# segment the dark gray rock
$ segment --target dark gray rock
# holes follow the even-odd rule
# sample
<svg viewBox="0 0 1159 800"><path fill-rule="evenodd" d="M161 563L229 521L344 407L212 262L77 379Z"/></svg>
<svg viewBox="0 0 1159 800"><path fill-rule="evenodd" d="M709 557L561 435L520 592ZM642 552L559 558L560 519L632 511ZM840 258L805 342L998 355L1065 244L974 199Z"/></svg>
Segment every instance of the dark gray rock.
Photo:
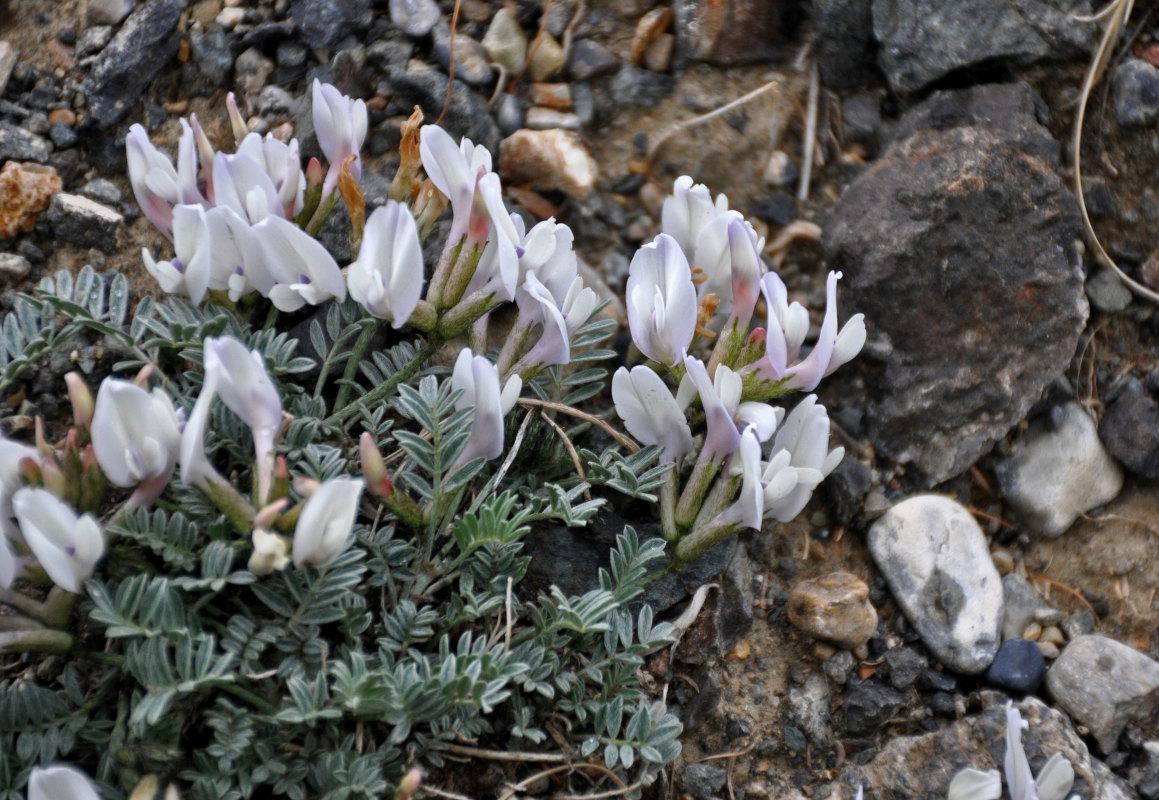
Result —
<svg viewBox="0 0 1159 800"><path fill-rule="evenodd" d="M406 63L414 51L414 45L411 41L401 39L386 39L373 42L366 50L367 63L383 73L393 68L405 68Z"/></svg>
<svg viewBox="0 0 1159 800"><path fill-rule="evenodd" d="M78 135L73 128L64 123L55 123L49 127L49 135L54 145L58 150L71 148L75 146L78 140Z"/></svg>
<svg viewBox="0 0 1159 800"><path fill-rule="evenodd" d="M390 0L389 7L391 22L405 35L416 38L427 35L441 18L441 13L434 0Z"/></svg>
<svg viewBox="0 0 1159 800"><path fill-rule="evenodd" d="M882 111L882 103L884 90L863 91L843 97L841 105L841 119L844 135L847 140L863 144L871 155L876 154L880 145L883 122Z"/></svg>
<svg viewBox="0 0 1159 800"><path fill-rule="evenodd" d="M1055 611L1042 597L1025 577L1014 571L1002 577L1003 595L1003 607L1002 636L1003 640L1021 639L1031 622L1039 621L1046 613Z"/></svg>
<svg viewBox="0 0 1159 800"><path fill-rule="evenodd" d="M860 513L863 500L871 487L872 477L869 468L855 458L845 458L826 479L822 486L822 490L830 510L837 522L848 525Z"/></svg>
<svg viewBox="0 0 1159 800"><path fill-rule="evenodd" d="M1159 709L1159 663L1129 646L1101 635L1084 635L1070 642L1052 665L1046 679L1047 687L1052 697L1076 722L1087 726L1102 752L1109 753L1115 750L1120 735L1129 721L1153 720Z"/></svg>
<svg viewBox="0 0 1159 800"><path fill-rule="evenodd" d="M1089 610L1083 609L1066 617L1060 624L1060 628L1069 641L1086 634L1091 633L1094 629L1095 622L1093 614Z"/></svg>
<svg viewBox="0 0 1159 800"><path fill-rule="evenodd" d="M872 678L862 682L851 690L843 706L845 731L854 736L862 736L871 734L891 719L907 705L908 695L892 688L881 681Z"/></svg>
<svg viewBox="0 0 1159 800"><path fill-rule="evenodd" d="M629 65L625 65L610 82L611 97L617 104L651 107L660 103L671 93L676 83L675 77L650 71Z"/></svg>
<svg viewBox="0 0 1159 800"><path fill-rule="evenodd" d="M206 32L191 32L190 41L193 58L198 70L205 79L215 86L224 86L234 65L234 58L226 31L220 27L214 27Z"/></svg>
<svg viewBox="0 0 1159 800"><path fill-rule="evenodd" d="M114 36L115 27L107 25L94 25L87 27L82 31L74 48L74 54L79 59L83 59L98 53L108 45Z"/></svg>
<svg viewBox="0 0 1159 800"><path fill-rule="evenodd" d="M900 121L903 133L918 119L942 120L949 128L917 131L896 142L845 190L825 228L823 243L829 265L844 272L842 308L865 313L870 334L862 362L877 362L874 386L881 387L866 413L867 428L879 454L913 466L910 477L932 486L962 472L1024 417L1048 383L1068 366L1088 313L1081 262L1073 245L1080 229L1074 201L1056 170L1057 144L1029 112L1036 107L1032 91L1023 84L982 86L969 93L939 92Z"/></svg>
<svg viewBox="0 0 1159 800"><path fill-rule="evenodd" d="M815 33L815 52L821 79L826 87L836 90L848 90L867 83L877 73L876 56L876 44L873 38L872 19L873 0L814 0L812 8Z"/></svg>
<svg viewBox="0 0 1159 800"><path fill-rule="evenodd" d="M466 136L477 144L482 144L496 156L500 137L500 131L487 106L486 100L457 80L451 91L451 102L441 124L455 138ZM395 95L395 101L405 108L418 104L427 117L433 120L439 116L446 98L449 81L447 76L433 69L422 69L408 70L403 67L392 67L389 71L389 81Z"/></svg>
<svg viewBox="0 0 1159 800"><path fill-rule="evenodd" d="M532 556L525 579L527 587L534 591L545 591L554 584L569 595L583 594L598 585L598 569L610 566L609 553L626 524L633 524L605 508L584 528L568 528L561 526L533 530L524 540L525 552ZM652 606L654 612L661 612L684 600L694 589L718 576L730 563L738 543L733 539L716 546L694 562L649 584L640 600ZM659 536L659 525L651 524L634 525L641 541ZM666 561L658 560L649 565L650 571L657 572L667 568Z"/></svg>
<svg viewBox="0 0 1159 800"><path fill-rule="evenodd" d="M609 51L601 45L589 39L581 39L574 42L569 55L568 68L573 79L577 81L584 81L614 72L620 67L620 61Z"/></svg>
<svg viewBox="0 0 1159 800"><path fill-rule="evenodd" d="M1041 683L1045 672L1045 661L1036 642L1024 639L1009 639L1003 643L986 673L986 681L996 687L1019 693L1033 693Z"/></svg>
<svg viewBox="0 0 1159 800"><path fill-rule="evenodd" d="M884 657L889 669L889 682L896 689L902 690L914 685L928 665L927 658L911 647L899 647L887 652Z"/></svg>
<svg viewBox="0 0 1159 800"><path fill-rule="evenodd" d="M780 53L776 38L788 5L780 0L675 0L672 4L674 16L673 31L676 37L678 57L681 62L699 61L723 65L768 61Z"/></svg>
<svg viewBox="0 0 1159 800"><path fill-rule="evenodd" d="M682 771L681 779L684 790L697 800L708 800L714 796L723 789L727 781L727 772L724 768L710 762L687 764Z"/></svg>
<svg viewBox="0 0 1159 800"><path fill-rule="evenodd" d="M523 127L523 112L518 97L513 94L502 94L498 100L496 110L496 118L499 126L504 135L510 135Z"/></svg>
<svg viewBox="0 0 1159 800"><path fill-rule="evenodd" d="M945 798L950 781L963 768L1002 770L1005 757L1006 728L1005 695L994 691L982 691L980 696L985 708L982 712L956 721L935 732L923 735L890 737L868 764L846 766L834 782L845 785L872 787L881 798ZM1035 697L1029 697L1015 704L1029 725L1021 738L1033 773L1037 773L1052 754L1061 753L1073 766L1076 778L1073 791L1086 800L1131 800L1137 796L1126 783L1113 775L1102 762L1092 758L1086 746L1064 714L1049 707Z"/></svg>
<svg viewBox="0 0 1159 800"><path fill-rule="evenodd" d="M0 164L9 160L20 161L33 161L39 163L47 162L51 149L48 141L19 126L6 121L0 121Z"/></svg>
<svg viewBox="0 0 1159 800"><path fill-rule="evenodd" d="M54 195L45 216L57 240L82 247L95 247L106 253L112 253L116 248L116 234L124 219L120 213L82 196L64 193Z"/></svg>
<svg viewBox="0 0 1159 800"><path fill-rule="evenodd" d="M316 49L329 49L363 26L371 9L371 0L292 0L290 9L293 19L300 27L303 41L310 47Z"/></svg>
<svg viewBox="0 0 1159 800"><path fill-rule="evenodd" d="M300 42L293 40L285 40L278 44L276 51L276 63L280 68L291 69L303 67L307 60L309 53L308 48Z"/></svg>
<svg viewBox="0 0 1159 800"><path fill-rule="evenodd" d="M143 91L176 54L178 47L177 27L180 17L178 0L149 0L129 16L117 33L96 59L82 86L88 105L88 123L100 129L108 128L123 119L137 103Z"/></svg>
<svg viewBox="0 0 1159 800"><path fill-rule="evenodd" d="M823 670L826 677L833 685L842 686L847 682L851 671L856 664L856 660L852 653L846 650L840 650L828 658L823 665Z"/></svg>
<svg viewBox="0 0 1159 800"><path fill-rule="evenodd" d="M1099 425L1099 436L1109 452L1116 459L1131 473L1147 480L1159 480L1159 404L1151 396L1144 394L1122 393L1110 403Z"/></svg>
<svg viewBox="0 0 1159 800"><path fill-rule="evenodd" d="M1126 127L1147 126L1159 118L1159 69L1140 59L1128 58L1121 63L1113 70L1111 82L1111 97L1115 118L1119 125Z"/></svg>
<svg viewBox="0 0 1159 800"><path fill-rule="evenodd" d="M79 193L99 203L110 206L116 206L123 198L123 194L116 184L106 178L94 178L86 183L79 189Z"/></svg>
<svg viewBox="0 0 1159 800"><path fill-rule="evenodd" d="M874 33L880 45L878 60L892 86L902 92L914 92L958 69L999 61L1022 65L1089 54L1094 44L1095 34L1093 27L1076 24L1070 16L1075 13L1089 13L1089 5L1068 0L974 0L970 2L915 0L874 0L872 9Z"/></svg>

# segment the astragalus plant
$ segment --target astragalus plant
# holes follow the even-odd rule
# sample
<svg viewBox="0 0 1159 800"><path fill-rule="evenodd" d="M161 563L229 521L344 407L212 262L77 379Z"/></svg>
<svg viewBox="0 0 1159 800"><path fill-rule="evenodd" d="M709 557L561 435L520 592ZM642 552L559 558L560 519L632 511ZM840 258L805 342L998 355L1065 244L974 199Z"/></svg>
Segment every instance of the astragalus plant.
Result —
<svg viewBox="0 0 1159 800"><path fill-rule="evenodd" d="M642 668L646 655L671 644L673 629L638 598L659 567L675 568L742 527L794 516L841 454L828 449L828 417L812 396L784 415L767 401L793 389L809 389L859 350L865 331L858 317L837 332L833 275L819 341L802 357L809 315L761 265L759 240L728 202L681 178L664 210L664 232L633 260L626 306L639 364L606 380L613 320L580 276L570 229L550 219L529 227L507 209L489 151L414 118L405 126L389 201L368 214L359 182L367 118L364 104L315 82L314 124L327 164L301 161L298 144L249 132L230 97L235 152L215 151L195 117L183 122L175 161L155 147L139 125L127 137L130 182L144 214L171 243L141 256L167 297L142 297L131 314L125 277L62 273L44 279L0 325L0 385L8 390L40 356L68 348L82 369L66 379L73 419L39 424L34 443L0 440L0 642L9 654L0 684L0 800L47 792L90 797L293 798L410 797L422 781L476 793L520 791L549 775L562 794L639 795L679 753L680 724L662 703L663 690ZM626 526L587 594L533 593L520 586L529 561L520 541L536 523L582 526L614 498L659 506L665 538L643 538ZM316 236L330 214L345 207L354 260L343 268ZM749 333L759 290L766 294L769 328ZM465 760L498 764L498 778L462 765ZM437 259L423 256L446 231ZM118 354L100 368L93 352ZM707 365L696 356L715 338Z"/></svg>

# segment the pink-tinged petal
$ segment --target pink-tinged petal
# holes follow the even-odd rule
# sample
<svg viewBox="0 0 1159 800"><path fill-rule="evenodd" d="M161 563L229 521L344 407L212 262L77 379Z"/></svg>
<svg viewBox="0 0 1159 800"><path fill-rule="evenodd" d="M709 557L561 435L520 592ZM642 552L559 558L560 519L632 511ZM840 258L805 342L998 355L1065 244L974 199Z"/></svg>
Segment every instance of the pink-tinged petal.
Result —
<svg viewBox="0 0 1159 800"><path fill-rule="evenodd" d="M742 327L746 329L754 311L763 268L761 262L755 234L743 219L735 219L728 225L728 243L731 266L731 316L739 320Z"/></svg>
<svg viewBox="0 0 1159 800"><path fill-rule="evenodd" d="M420 130L420 157L425 171L435 187L447 197L453 210L452 227L447 240L453 243L467 233L478 174L472 167L468 159L446 131L436 125L425 125Z"/></svg>

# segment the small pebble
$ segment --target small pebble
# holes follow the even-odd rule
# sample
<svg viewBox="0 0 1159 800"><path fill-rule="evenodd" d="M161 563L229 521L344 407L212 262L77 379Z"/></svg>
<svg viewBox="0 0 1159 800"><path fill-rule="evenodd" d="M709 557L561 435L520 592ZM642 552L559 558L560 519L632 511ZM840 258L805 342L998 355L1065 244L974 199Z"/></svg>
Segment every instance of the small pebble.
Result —
<svg viewBox="0 0 1159 800"><path fill-rule="evenodd" d="M868 585L857 576L846 572L836 572L819 578L801 581L791 588L787 609L787 616L792 624L811 636L830 641L845 649L854 650L866 643L876 628L878 616L868 598L869 592Z"/></svg>
<svg viewBox="0 0 1159 800"><path fill-rule="evenodd" d="M1038 641L1042 633L1042 626L1037 622L1032 622L1023 630L1021 638L1025 639Z"/></svg>
<svg viewBox="0 0 1159 800"><path fill-rule="evenodd" d="M671 64L675 48L676 37L669 33L661 33L645 52L642 62L643 66L652 72L666 72Z"/></svg>
<svg viewBox="0 0 1159 800"><path fill-rule="evenodd" d="M581 121L578 115L568 112L563 112L548 108L540 107L529 108L526 114L526 127L535 130L560 129L576 131L581 128Z"/></svg>
<svg viewBox="0 0 1159 800"><path fill-rule="evenodd" d="M630 60L633 65L640 65L647 50L660 35L666 31L672 20L672 10L667 6L659 6L642 15L636 25L630 51Z"/></svg>
<svg viewBox="0 0 1159 800"><path fill-rule="evenodd" d="M441 19L441 13L434 0L390 0L389 9L392 23L407 36L417 38L427 35Z"/></svg>
<svg viewBox="0 0 1159 800"><path fill-rule="evenodd" d="M454 38L455 66L455 76L465 82L475 86L492 84L494 74L487 52L482 44L462 32L457 32ZM449 68L451 39L449 26L440 23L434 29L434 52L443 69Z"/></svg>
<svg viewBox="0 0 1159 800"><path fill-rule="evenodd" d="M48 117L48 121L50 125L59 124L63 124L71 127L75 125L76 121L76 114L71 109L65 108L58 108L49 112Z"/></svg>
<svg viewBox="0 0 1159 800"><path fill-rule="evenodd" d="M614 72L620 67L620 62L614 55L601 45L589 39L582 39L573 43L568 60L568 67L572 78L578 81L585 81Z"/></svg>
<svg viewBox="0 0 1159 800"><path fill-rule="evenodd" d="M563 49L553 37L545 31L541 31L529 47L530 59L528 66L527 73L532 81L540 82L545 81L557 73L564 66L565 58Z"/></svg>
<svg viewBox="0 0 1159 800"><path fill-rule="evenodd" d="M501 7L495 14L487 31L482 40L482 45L491 59L505 68L509 74L517 74L523 70L526 62L528 50L528 41L525 33L512 12L506 7Z"/></svg>
<svg viewBox="0 0 1159 800"><path fill-rule="evenodd" d="M799 173L797 166L790 156L782 150L776 150L771 153L765 168L763 179L770 185L778 187L784 187L795 181Z"/></svg>
<svg viewBox="0 0 1159 800"><path fill-rule="evenodd" d="M570 110L572 106L572 96L571 85L566 83L533 83L530 87L529 95L532 105L544 107L562 111Z"/></svg>
<svg viewBox="0 0 1159 800"><path fill-rule="evenodd" d="M505 180L515 183L528 183L541 190L557 190L582 201L589 197L597 182L598 166L579 138L572 132L560 130L535 131L524 129L516 132L501 142L499 150L499 170Z"/></svg>
<svg viewBox="0 0 1159 800"><path fill-rule="evenodd" d="M1062 646L1067 642L1066 638L1058 627L1051 625L1042 629L1039 641L1052 643L1058 646Z"/></svg>
<svg viewBox="0 0 1159 800"><path fill-rule="evenodd" d="M237 58L234 66L236 82L239 88L248 93L260 91L274 68L274 63L269 59L256 47L251 47L240 54Z"/></svg>
<svg viewBox="0 0 1159 800"><path fill-rule="evenodd" d="M1042 682L1045 672L1044 656L1037 643L1024 639L1009 639L1003 643L986 673L986 679L992 685L1012 691L1026 693L1034 692Z"/></svg>
<svg viewBox="0 0 1159 800"><path fill-rule="evenodd" d="M237 27L245 19L245 9L239 8L230 7L223 8L216 18L216 24L228 31Z"/></svg>
<svg viewBox="0 0 1159 800"><path fill-rule="evenodd" d="M11 253L0 253L0 284L10 285L19 283L31 271L31 264L24 256Z"/></svg>
<svg viewBox="0 0 1159 800"><path fill-rule="evenodd" d="M1094 630L1094 618L1089 610L1084 609L1070 615L1060 623L1061 629L1069 641L1089 633Z"/></svg>
<svg viewBox="0 0 1159 800"><path fill-rule="evenodd" d="M1057 645L1049 642L1037 642L1035 643L1044 659L1053 660L1058 658L1060 654L1060 651Z"/></svg>
<svg viewBox="0 0 1159 800"><path fill-rule="evenodd" d="M1085 291L1092 305L1100 311L1112 313L1124 310L1130 305L1132 298L1131 292L1115 274L1110 269L1098 269L1087 281L1085 285Z"/></svg>
<svg viewBox="0 0 1159 800"><path fill-rule="evenodd" d="M1015 562L1013 557L1009 551L1000 548L991 551L991 558L1000 575L1004 576L1014 570L1015 566Z"/></svg>
<svg viewBox="0 0 1159 800"><path fill-rule="evenodd" d="M1127 58L1114 69L1111 80L1111 96L1115 119L1121 127L1139 127L1149 125L1159 118L1159 69L1143 60L1135 58Z"/></svg>

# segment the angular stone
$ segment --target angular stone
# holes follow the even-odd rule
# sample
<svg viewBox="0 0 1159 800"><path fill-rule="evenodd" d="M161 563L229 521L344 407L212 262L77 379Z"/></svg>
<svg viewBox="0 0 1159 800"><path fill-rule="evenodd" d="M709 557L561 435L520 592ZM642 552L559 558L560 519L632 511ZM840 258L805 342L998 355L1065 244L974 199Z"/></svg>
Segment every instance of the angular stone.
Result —
<svg viewBox="0 0 1159 800"><path fill-rule="evenodd" d="M495 14L487 31L482 40L482 45L491 59L500 64L511 74L519 74L525 66L528 50L528 41L525 33L512 12L506 7L502 7Z"/></svg>
<svg viewBox="0 0 1159 800"><path fill-rule="evenodd" d="M830 698L826 679L821 673L813 672L806 680L803 688L791 687L788 696L786 722L803 731L810 742L815 746L823 748L829 746L833 737L830 713Z"/></svg>
<svg viewBox="0 0 1159 800"><path fill-rule="evenodd" d="M871 554L888 583L895 599L933 654L949 668L968 674L978 674L987 668L998 650L1003 601L1002 583L989 555L985 534L965 508L953 500L939 495L920 495L893 506L870 529L868 540Z"/></svg>
<svg viewBox="0 0 1159 800"><path fill-rule="evenodd" d="M1159 405L1154 398L1146 394L1122 393L1110 403L1099 425L1100 438L1111 454L1132 474L1147 480L1159 480Z"/></svg>
<svg viewBox="0 0 1159 800"><path fill-rule="evenodd" d="M1003 61L1023 65L1047 59L1057 60L1077 56L1088 57L1096 35L1091 27L1076 25L1072 17L1075 7L1071 0L973 0L969 2L918 0L873 0L873 31L879 43L878 60L892 86L900 92L914 92L956 70L988 62Z"/></svg>
<svg viewBox="0 0 1159 800"><path fill-rule="evenodd" d="M290 7L292 17L300 27L303 41L313 49L329 49L357 30L371 10L371 0L292 0Z"/></svg>
<svg viewBox="0 0 1159 800"><path fill-rule="evenodd" d="M442 126L456 138L466 136L477 144L481 144L494 153L499 144L500 134L498 126L488 110L485 99L459 81L455 81L451 89L451 102L443 121ZM446 75L434 69L416 69L408 70L403 67L390 67L389 72L389 83L400 106L406 109L418 104L430 120L440 116L447 95L449 80Z"/></svg>
<svg viewBox="0 0 1159 800"><path fill-rule="evenodd" d="M262 89L267 79L275 67L274 62L265 56L261 50L252 46L240 54L234 63L235 79L238 86L246 93L256 93Z"/></svg>
<svg viewBox="0 0 1159 800"><path fill-rule="evenodd" d="M548 108L538 107L533 107L527 110L525 125L532 130L540 130L559 129L575 131L579 130L581 126L580 116L570 112L563 112Z"/></svg>
<svg viewBox="0 0 1159 800"><path fill-rule="evenodd" d="M565 62L565 54L560 44L547 31L541 31L529 47L529 62L527 66L527 73L531 80L539 82L547 80L557 73L563 66Z"/></svg>
<svg viewBox="0 0 1159 800"><path fill-rule="evenodd" d="M846 572L837 572L814 579L801 581L791 589L786 610L789 622L811 636L831 641L845 649L855 650L865 645L876 629L878 614L869 600L869 586L857 576Z"/></svg>
<svg viewBox="0 0 1159 800"><path fill-rule="evenodd" d="M573 44L570 54L568 64L569 71L573 79L583 81L615 72L620 66L620 62L614 55L601 45L589 39L581 39Z"/></svg>
<svg viewBox="0 0 1159 800"><path fill-rule="evenodd" d="M82 86L88 102L89 121L100 129L108 128L123 119L137 103L144 89L177 52L178 46L177 26L180 18L180 10L177 0L149 0L130 15L110 42L97 57Z"/></svg>
<svg viewBox="0 0 1159 800"><path fill-rule="evenodd" d="M1109 753L1116 749L1119 737L1127 723L1132 720L1152 720L1159 711L1159 662L1124 644L1101 635L1086 635L1076 638L1066 646L1047 674L1046 683L1052 697L1075 721L1088 727L1102 752Z"/></svg>
<svg viewBox="0 0 1159 800"><path fill-rule="evenodd" d="M892 688L873 677L855 686L850 692L843 705L844 719L844 729L853 736L863 736L871 734L886 723L905 707L908 701L908 695Z"/></svg>
<svg viewBox="0 0 1159 800"><path fill-rule="evenodd" d="M1038 619L1045 610L1054 610L1034 589L1028 580L1018 573L1012 572L1002 577L1003 594L1004 598L1003 607L1002 638L1008 640L1022 638L1027 626Z"/></svg>
<svg viewBox="0 0 1159 800"><path fill-rule="evenodd" d="M1081 260L1074 246L1080 227L1073 198L1057 171L1058 145L1035 119L1036 97L1025 84L980 86L966 91L939 92L898 121L903 133L922 123L936 129L906 133L844 191L824 229L823 244L830 268L844 271L842 308L865 313L870 336L865 351L878 364L874 384L882 388L867 410L866 423L878 453L914 468L908 474L932 486L962 472L1021 421L1049 382L1068 368L1087 316Z"/></svg>
<svg viewBox="0 0 1159 800"><path fill-rule="evenodd" d="M673 0L678 55L682 61L701 61L722 65L768 61L778 54L776 36L780 29L783 5L779 0Z"/></svg>
<svg viewBox="0 0 1159 800"><path fill-rule="evenodd" d="M674 77L627 65L625 65L610 82L610 91L614 102L623 105L634 105L644 107L653 107L663 101L674 89L676 82Z"/></svg>
<svg viewBox="0 0 1159 800"><path fill-rule="evenodd" d="M812 14L815 30L815 42L816 58L823 84L830 89L847 90L871 81L877 73L876 50L872 27L872 0L814 0Z"/></svg>
<svg viewBox="0 0 1159 800"><path fill-rule="evenodd" d="M18 54L12 44L6 40L0 40L0 97L2 97L6 88L9 78L18 58Z"/></svg>
<svg viewBox="0 0 1159 800"><path fill-rule="evenodd" d="M8 161L0 171L0 239L11 239L19 233L31 231L41 213L48 205L53 195L61 190L62 182L52 167Z"/></svg>
<svg viewBox="0 0 1159 800"><path fill-rule="evenodd" d="M503 140L499 149L499 170L505 180L515 183L525 183L544 190L557 190L581 200L586 199L594 189L598 173L597 164L575 133L557 129L540 131L523 129Z"/></svg>
<svg viewBox="0 0 1159 800"><path fill-rule="evenodd" d="M235 64L227 33L220 27L215 27L206 32L192 32L190 36L191 48L194 60L200 73L214 86L223 86Z"/></svg>
<svg viewBox="0 0 1159 800"><path fill-rule="evenodd" d="M487 52L479 42L462 32L457 32L454 38L455 74L457 78L474 86L483 86L493 83L493 73ZM433 40L435 57L445 71L450 68L451 36L449 26L441 24L434 28Z"/></svg>
<svg viewBox="0 0 1159 800"><path fill-rule="evenodd" d="M1159 118L1159 68L1141 59L1127 58L1113 70L1111 84L1111 96L1115 118L1119 125L1126 127L1139 127L1149 125Z"/></svg>
<svg viewBox="0 0 1159 800"><path fill-rule="evenodd" d="M20 281L26 277L31 270L31 265L27 258L21 255L12 253L0 253L0 284L7 285L19 285Z"/></svg>
<svg viewBox="0 0 1159 800"><path fill-rule="evenodd" d="M0 121L0 162L7 161L34 161L40 163L46 162L50 153L49 145L46 140L21 127L5 121Z"/></svg>
<svg viewBox="0 0 1159 800"><path fill-rule="evenodd" d="M953 722L935 732L916 736L890 736L868 764L846 766L833 784L852 788L840 797L852 797L859 783L872 788L883 798L945 798L950 781L963 768L1003 770L1006 733L1006 694L987 690L979 693L985 708L982 712ZM1073 766L1076 776L1075 788L1085 800L1134 800L1137 796L1126 783L1112 774L1101 761L1093 758L1065 714L1049 707L1035 697L1028 697L1015 705L1030 726L1023 734L1023 743L1032 771L1036 774L1051 755L1061 753Z"/></svg>
<svg viewBox="0 0 1159 800"><path fill-rule="evenodd" d="M1093 419L1075 402L1060 407L1058 414L1051 414L1052 428L1039 425L1029 430L1021 439L1013 456L1000 462L996 472L1004 497L1017 511L1020 518L1032 529L1047 537L1056 537L1065 532L1080 514L1108 502L1117 496L1123 485L1122 471L1102 446Z"/></svg>
<svg viewBox="0 0 1159 800"><path fill-rule="evenodd" d="M116 232L125 219L122 214L82 196L58 192L53 197L46 215L55 236L59 241L83 247L95 247L106 253L116 250Z"/></svg>

